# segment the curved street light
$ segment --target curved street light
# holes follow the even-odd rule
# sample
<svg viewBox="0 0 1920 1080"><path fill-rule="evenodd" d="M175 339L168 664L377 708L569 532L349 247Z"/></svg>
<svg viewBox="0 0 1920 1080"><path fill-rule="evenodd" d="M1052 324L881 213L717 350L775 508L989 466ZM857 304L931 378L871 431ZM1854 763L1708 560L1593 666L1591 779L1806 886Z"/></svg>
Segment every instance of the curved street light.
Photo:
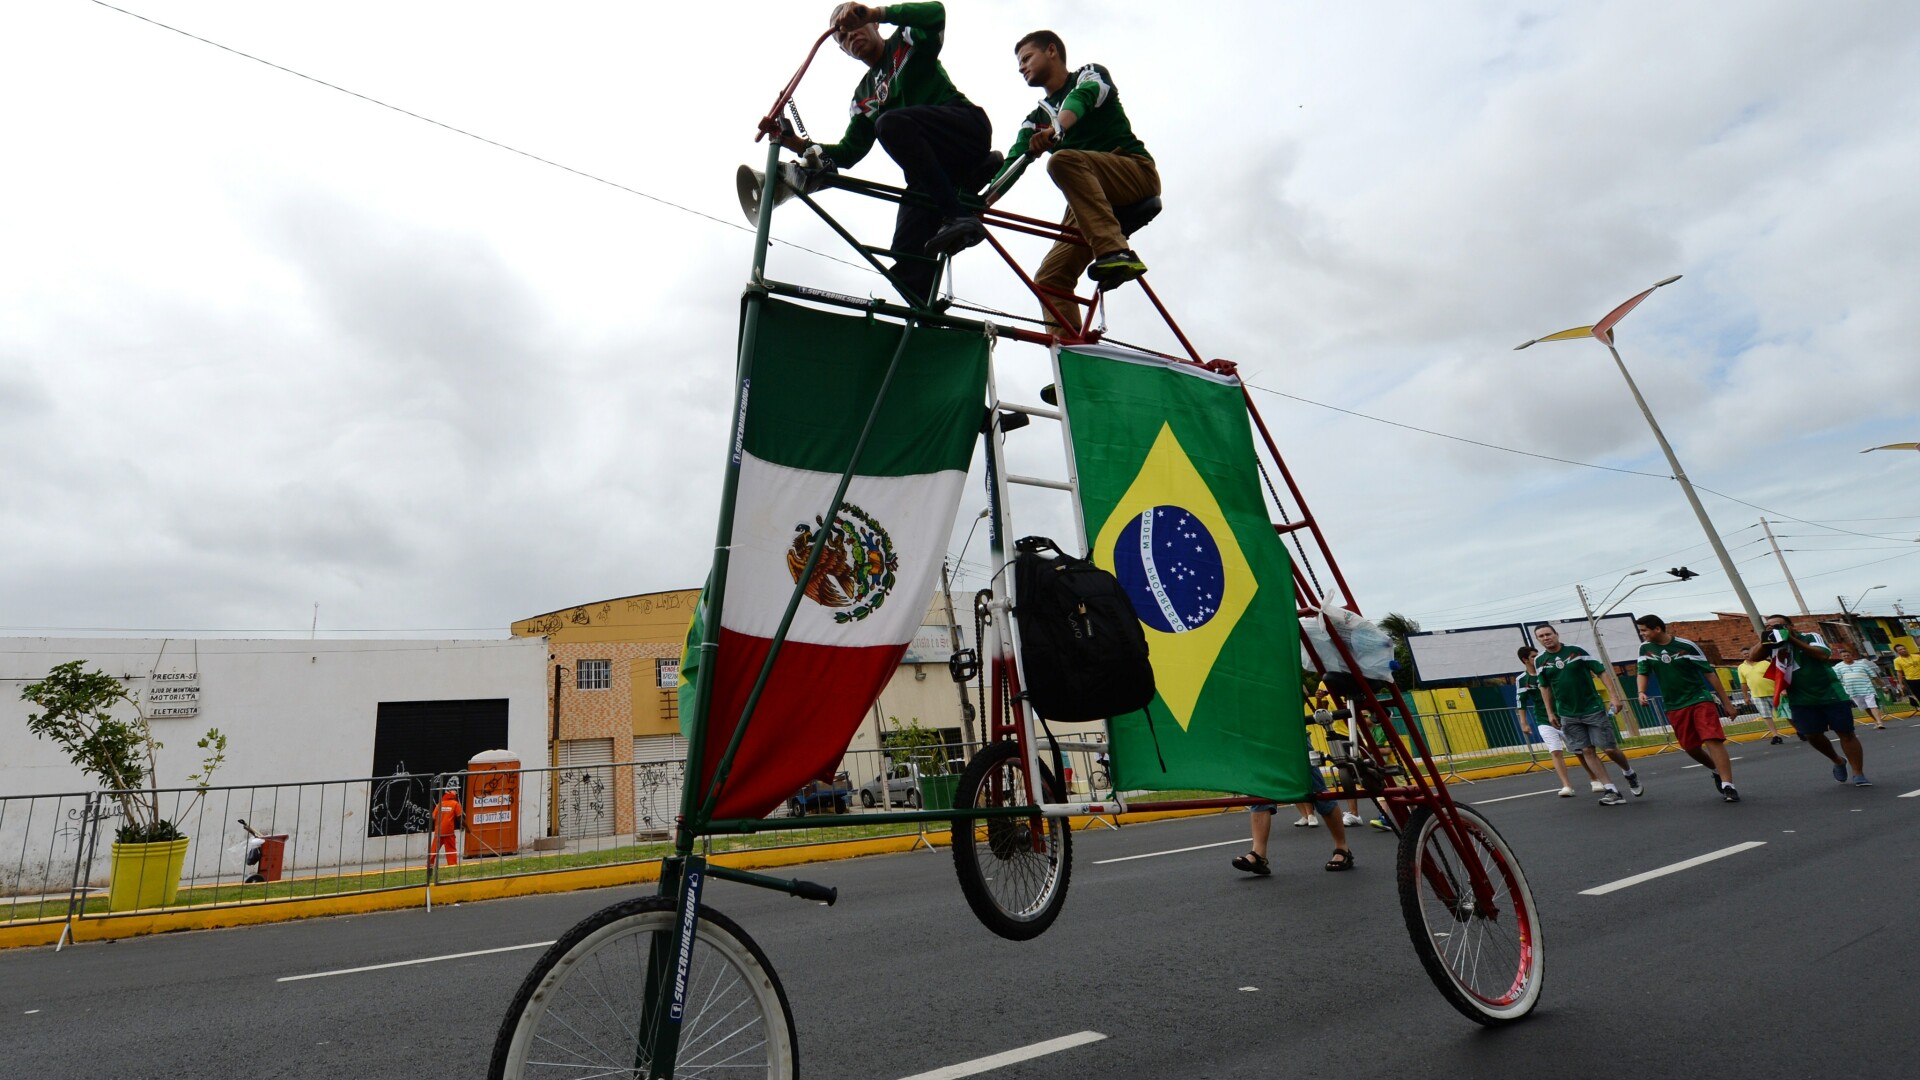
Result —
<svg viewBox="0 0 1920 1080"><path fill-rule="evenodd" d="M1681 275L1674 275L1658 282L1618 306L1594 325L1577 327L1527 341L1515 347L1517 351L1541 342L1591 337L1599 341L1608 349L1656 439L1730 581L1756 632L1761 633L1763 621L1755 604L1688 478L1614 345L1614 326L1657 289L1680 280Z"/></svg>

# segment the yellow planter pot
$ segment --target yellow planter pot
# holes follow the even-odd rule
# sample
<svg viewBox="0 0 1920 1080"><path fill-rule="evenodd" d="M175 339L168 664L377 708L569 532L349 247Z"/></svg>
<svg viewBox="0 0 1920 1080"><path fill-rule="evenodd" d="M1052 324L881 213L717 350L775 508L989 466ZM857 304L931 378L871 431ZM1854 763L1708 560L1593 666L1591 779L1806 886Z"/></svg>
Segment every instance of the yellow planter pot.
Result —
<svg viewBox="0 0 1920 1080"><path fill-rule="evenodd" d="M174 901L189 841L188 837L171 841L154 843L113 843L108 910L118 912L169 905Z"/></svg>

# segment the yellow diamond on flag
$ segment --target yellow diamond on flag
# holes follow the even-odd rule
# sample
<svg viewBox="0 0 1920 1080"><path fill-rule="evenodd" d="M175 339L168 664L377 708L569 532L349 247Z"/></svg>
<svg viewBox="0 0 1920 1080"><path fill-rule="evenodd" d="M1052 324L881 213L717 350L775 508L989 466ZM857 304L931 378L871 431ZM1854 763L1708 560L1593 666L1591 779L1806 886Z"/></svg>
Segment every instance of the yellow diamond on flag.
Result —
<svg viewBox="0 0 1920 1080"><path fill-rule="evenodd" d="M1185 731L1219 654L1258 589L1256 579L1214 495L1168 425L1163 423L1137 474L1100 529L1093 546L1094 562L1115 575L1129 595L1146 632L1159 696Z"/></svg>

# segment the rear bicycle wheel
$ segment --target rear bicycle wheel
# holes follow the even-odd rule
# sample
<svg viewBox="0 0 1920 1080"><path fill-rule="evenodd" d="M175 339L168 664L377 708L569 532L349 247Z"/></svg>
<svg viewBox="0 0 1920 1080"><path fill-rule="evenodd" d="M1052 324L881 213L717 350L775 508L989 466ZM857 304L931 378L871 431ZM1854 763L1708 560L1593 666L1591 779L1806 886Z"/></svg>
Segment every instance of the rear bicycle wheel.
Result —
<svg viewBox="0 0 1920 1080"><path fill-rule="evenodd" d="M1461 852L1430 807L1416 809L1401 836L1398 857L1398 880L1404 916L1417 955L1444 998L1468 1018L1490 1027L1523 1018L1538 1003L1544 972L1540 921L1530 889L1515 855L1494 827L1476 811L1455 805L1470 851ZM1470 870L1477 861L1491 881L1492 906L1484 909L1476 900Z"/></svg>
<svg viewBox="0 0 1920 1080"><path fill-rule="evenodd" d="M650 1000L649 961L657 948L660 962L673 962L674 898L655 896L613 904L585 918L548 949L522 983L498 1032L488 1075L491 1080L596 1076L649 1077L651 1036L667 1016L669 1001ZM797 1075L797 1044L792 1013L782 985L759 947L730 919L702 905L688 969L684 1013L673 1077L745 1077L790 1080Z"/></svg>
<svg viewBox="0 0 1920 1080"><path fill-rule="evenodd" d="M980 751L966 767L955 791L951 846L961 890L974 914L994 933L1012 940L1028 940L1045 931L1059 914L1070 882L1071 860L1071 828L1064 818L1006 817L976 818L962 815L968 809L1026 805L1025 762L1017 743L1002 740ZM1048 800L1064 799L1057 777L1042 764L1040 790Z"/></svg>

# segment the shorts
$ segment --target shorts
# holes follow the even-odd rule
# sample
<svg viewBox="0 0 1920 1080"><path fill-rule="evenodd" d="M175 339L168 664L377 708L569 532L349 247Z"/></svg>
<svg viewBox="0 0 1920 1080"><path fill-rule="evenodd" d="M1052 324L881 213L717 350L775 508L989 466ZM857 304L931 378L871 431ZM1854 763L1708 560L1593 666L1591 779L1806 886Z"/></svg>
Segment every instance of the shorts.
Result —
<svg viewBox="0 0 1920 1080"><path fill-rule="evenodd" d="M1868 693L1850 695L1854 707L1863 710L1877 710L1879 706L1877 695L1870 692Z"/></svg>
<svg viewBox="0 0 1920 1080"><path fill-rule="evenodd" d="M1331 801L1315 799L1313 803L1315 812L1323 818L1339 813L1337 804ZM1313 767L1309 771L1312 782L1312 791L1317 794L1326 792L1328 789L1320 768ZM1248 808L1250 813L1273 813L1277 811L1277 804L1271 803L1254 804Z"/></svg>
<svg viewBox="0 0 1920 1080"><path fill-rule="evenodd" d="M1724 741L1725 737L1718 708L1713 703L1701 702L1680 709L1668 711L1667 716L1678 743L1685 750L1697 749L1704 741Z"/></svg>
<svg viewBox="0 0 1920 1080"><path fill-rule="evenodd" d="M1549 752L1563 752L1567 749L1565 737L1559 729L1551 725L1541 723L1534 728L1539 739L1546 747Z"/></svg>
<svg viewBox="0 0 1920 1080"><path fill-rule="evenodd" d="M1803 704L1795 707L1790 719L1797 734L1803 738L1829 731L1841 736L1852 734L1854 727L1851 701L1829 703Z"/></svg>
<svg viewBox="0 0 1920 1080"><path fill-rule="evenodd" d="M1616 744L1610 715L1603 711L1578 716L1560 715L1561 730L1569 750L1578 753L1589 748L1600 749L1613 749Z"/></svg>
<svg viewBox="0 0 1920 1080"><path fill-rule="evenodd" d="M1757 698L1752 701L1758 714L1764 718L1770 719L1775 716L1775 707L1773 701L1769 698Z"/></svg>

